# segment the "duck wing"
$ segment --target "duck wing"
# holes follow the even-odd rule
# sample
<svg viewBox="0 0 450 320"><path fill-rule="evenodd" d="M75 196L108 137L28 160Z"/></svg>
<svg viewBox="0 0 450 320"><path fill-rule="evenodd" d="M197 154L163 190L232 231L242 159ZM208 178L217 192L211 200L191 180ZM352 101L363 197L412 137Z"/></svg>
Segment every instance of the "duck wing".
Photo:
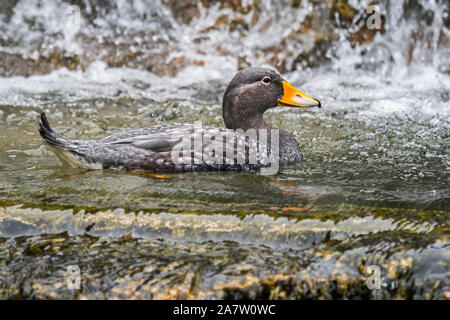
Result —
<svg viewBox="0 0 450 320"><path fill-rule="evenodd" d="M118 133L100 140L70 140L56 134L50 126L44 114L42 114L40 133L46 145L64 162L71 166L92 169L100 169L113 168L154 172L175 172L217 170L253 171L265 166L268 160L260 157L260 153L254 150L267 150L267 146L243 134L228 129L209 127L196 127L192 124L182 124L178 123L155 126Z"/></svg>
<svg viewBox="0 0 450 320"><path fill-rule="evenodd" d="M194 130L193 124L187 124L173 123L175 124L160 125L134 130L132 130L116 134L100 140L101 143L113 145L127 145L153 152L169 152L180 142L182 138L192 134Z"/></svg>

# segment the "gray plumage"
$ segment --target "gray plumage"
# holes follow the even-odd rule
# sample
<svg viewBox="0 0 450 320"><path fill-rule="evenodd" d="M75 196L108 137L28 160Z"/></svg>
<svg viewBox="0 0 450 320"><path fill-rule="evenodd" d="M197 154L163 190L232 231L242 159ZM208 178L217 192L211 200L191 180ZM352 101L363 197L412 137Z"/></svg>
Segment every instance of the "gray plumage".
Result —
<svg viewBox="0 0 450 320"><path fill-rule="evenodd" d="M279 130L279 154L271 149L271 127L264 122L263 115L266 110L275 106L283 95L282 77L273 70L260 68L247 68L239 72L230 83L225 92L222 105L224 121L227 129L208 127L195 128L193 124L171 123L118 133L100 140L69 140L56 134L51 127L43 111L39 127L40 134L47 146L64 162L72 166L93 169L102 169L113 168L154 172L177 172L213 170L254 171L279 161L280 165L299 164L302 160L302 152L296 140L283 130ZM256 129L256 136L251 136L235 131L235 129L249 130ZM261 139L258 129L268 130L269 135L267 139ZM261 79L268 75L271 79L270 85L261 84ZM251 157L258 150L256 159Z"/></svg>

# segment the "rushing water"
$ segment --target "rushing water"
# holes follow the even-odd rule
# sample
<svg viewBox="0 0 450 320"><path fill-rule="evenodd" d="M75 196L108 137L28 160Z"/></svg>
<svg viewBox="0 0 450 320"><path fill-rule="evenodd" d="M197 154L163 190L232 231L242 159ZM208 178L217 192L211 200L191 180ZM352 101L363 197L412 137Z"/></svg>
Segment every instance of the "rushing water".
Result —
<svg viewBox="0 0 450 320"><path fill-rule="evenodd" d="M171 1L145 3L140 1L93 5L81 0L81 29L75 32L65 25L67 1L22 1L15 5L0 7L0 57L2 61L0 87L0 298L15 298L409 298L450 299L449 198L450 89L449 8L447 1L381 1L382 31L368 34L361 22L369 1L260 1L219 1L197 6L188 1L184 8ZM312 110L276 109L265 114L266 121L293 133L304 150L304 162L299 168L285 168L273 177L236 173L192 173L155 177L115 171L86 171L64 167L41 143L37 130L38 114L44 109L57 132L69 138L96 139L121 131L166 122L193 122L200 119L204 125L223 126L220 101L225 87L240 66L272 64L295 86L320 99L324 108ZM379 265L385 287L372 291L366 286L367 266ZM68 290L65 283L66 267L77 264L81 270L81 290Z"/></svg>

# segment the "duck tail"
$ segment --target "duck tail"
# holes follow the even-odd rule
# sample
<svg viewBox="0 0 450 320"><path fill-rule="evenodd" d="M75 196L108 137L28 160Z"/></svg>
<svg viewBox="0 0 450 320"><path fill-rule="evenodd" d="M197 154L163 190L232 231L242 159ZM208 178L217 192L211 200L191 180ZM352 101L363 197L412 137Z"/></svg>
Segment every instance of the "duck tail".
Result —
<svg viewBox="0 0 450 320"><path fill-rule="evenodd" d="M53 129L51 127L44 112L41 112L41 118L39 124L39 132L44 141L48 144L52 146L64 147L67 144L68 140L64 138L55 133Z"/></svg>
<svg viewBox="0 0 450 320"><path fill-rule="evenodd" d="M41 112L41 118L39 124L39 132L44 142L49 148L61 161L67 164L72 167L95 169L101 168L101 164L93 163L88 159L84 153L82 148L80 148L80 141L74 140L69 140L55 133L51 127L44 112Z"/></svg>

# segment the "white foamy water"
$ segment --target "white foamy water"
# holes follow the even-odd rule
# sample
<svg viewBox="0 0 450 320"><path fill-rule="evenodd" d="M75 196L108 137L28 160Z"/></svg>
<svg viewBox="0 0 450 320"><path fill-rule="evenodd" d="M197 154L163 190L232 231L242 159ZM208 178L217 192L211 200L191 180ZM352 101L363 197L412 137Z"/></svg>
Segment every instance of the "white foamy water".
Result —
<svg viewBox="0 0 450 320"><path fill-rule="evenodd" d="M63 1L38 1L20 0L11 12L0 15L1 51L34 60L62 50L70 55L76 54L90 63L84 71L69 71L63 68L46 75L36 75L26 78L14 76L0 79L0 103L5 104L38 106L43 93L53 92L71 101L93 97L110 97L120 91L121 95L135 98L144 97L159 100L170 98L188 98L199 93L187 88L199 83L214 81L226 84L238 69L238 61L244 59L248 64L265 65L274 56L285 61L287 69L295 69L284 77L321 100L326 108L356 110L366 116L419 113L449 117L450 77L444 71L449 65L449 30L445 25L448 15L448 4L444 1L417 1L416 7L410 7L403 1L380 1L380 14L385 15L384 33L377 33L371 43L352 47L347 38L361 24L359 20L371 1L349 1L359 12L354 18L350 27L327 19L331 9L324 4L314 5L306 0L294 8L290 2L263 1L259 6L252 1L245 1L241 12L217 4L207 8L200 5L188 24L161 1L119 1L105 6L86 1L81 8L79 32L68 32L68 4ZM105 61L111 54L119 56L124 52L141 53L144 62L150 54L162 52L165 63L178 58L201 62L201 66L189 65L182 67L175 77L162 77L141 69L138 60L136 68L110 68ZM320 68L305 68L296 60L299 53L309 51L314 45L314 38L332 30L341 40L329 47L325 54L332 61ZM301 25L312 24L311 32L299 32ZM111 41L114 49L109 51L105 49ZM329 26L338 23L337 27Z"/></svg>
<svg viewBox="0 0 450 320"><path fill-rule="evenodd" d="M263 1L260 6L249 0L249 6L239 11L216 4L208 8L200 6L189 22L161 2L122 1L104 6L87 3L81 9L81 29L77 34L69 33L60 22L69 4L62 1L44 1L39 5L31 1L20 1L8 15L2 15L0 51L40 60L55 50L64 50L68 55L79 54L80 66L77 71L59 67L46 74L0 77L0 124L4 125L5 141L9 141L9 130L26 127L20 140L26 141L31 136L39 147L36 125L39 112L45 109L53 123L63 127L70 137L99 138L121 130L165 122L192 122L200 120L209 125L223 126L220 104L224 89L238 69L240 60L250 64L272 66L274 56L285 61L283 77L298 88L321 101L323 109L311 110L273 109L266 114L267 121L292 133L305 151L306 170L302 171L287 171L293 181L309 181L301 190L314 190L319 193L338 195L339 199L357 198L366 201L412 202L440 208L445 205L448 180L448 140L450 129L450 78L447 71L448 59L446 2L436 1L417 1L418 6L411 8L400 3L380 2L381 13L385 16L384 32L376 34L372 42L354 46L348 38L360 24L369 1L350 1L351 6L361 11L350 22L329 20L330 8L304 1L297 7L285 2ZM186 60L173 76L161 75L146 64L149 59L165 68L175 59ZM315 39L331 31L341 40L324 44L327 49L314 58ZM8 159L16 156L20 147L13 144L7 147ZM113 58L125 61L123 67L111 67ZM313 62L314 67L297 60L302 55ZM40 153L26 145L22 146L33 154ZM330 184L330 176L337 180Z"/></svg>

